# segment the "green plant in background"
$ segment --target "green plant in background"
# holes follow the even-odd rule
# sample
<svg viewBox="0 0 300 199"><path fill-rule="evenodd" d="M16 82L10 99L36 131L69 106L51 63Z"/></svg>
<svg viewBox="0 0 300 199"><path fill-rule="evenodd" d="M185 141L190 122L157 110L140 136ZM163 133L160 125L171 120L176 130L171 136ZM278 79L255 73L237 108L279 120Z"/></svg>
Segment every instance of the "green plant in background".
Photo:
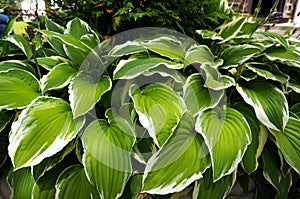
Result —
<svg viewBox="0 0 300 199"><path fill-rule="evenodd" d="M169 198L192 191L194 198L225 198L235 183L240 184L244 192L248 192L251 179L256 185L257 198L295 198L299 194L300 130L299 95L300 41L270 32L257 32L257 24L244 17L238 17L214 30L198 30L200 44L185 36L170 31L153 34L147 29L148 35L142 35L131 41L118 40L117 36L101 43L98 36L87 23L77 18L68 22L65 28L46 18L40 29L27 28L27 38L20 35L8 35L0 41L4 47L1 52L0 73L0 131L0 165L12 165L8 178L14 198L132 198L147 193L156 198Z"/></svg>
<svg viewBox="0 0 300 199"><path fill-rule="evenodd" d="M211 1L203 0L190 1L182 0L154 1L145 0L143 1L137 0L115 1L108 0L100 1L84 1L64 0L62 1L58 0L56 1L45 1L48 6L48 10L47 14L49 18L60 24L65 25L66 21L73 19L75 17L79 17L85 21L98 32L102 35L108 35L110 36L123 31L139 27L162 27L174 29L184 33L192 37L194 34L195 28L208 29L212 30L222 24L223 22L232 18L233 14L232 10L227 8L225 1L215 0ZM58 8L52 7L55 3Z"/></svg>

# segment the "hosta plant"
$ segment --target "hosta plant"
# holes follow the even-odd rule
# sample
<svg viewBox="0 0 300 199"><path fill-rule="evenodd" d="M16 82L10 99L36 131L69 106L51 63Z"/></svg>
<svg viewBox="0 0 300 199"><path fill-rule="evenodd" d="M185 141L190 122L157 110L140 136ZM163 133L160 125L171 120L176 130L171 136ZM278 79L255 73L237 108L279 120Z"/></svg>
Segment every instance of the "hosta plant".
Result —
<svg viewBox="0 0 300 199"><path fill-rule="evenodd" d="M194 198L226 198L235 183L247 194L251 183L255 183L257 198L293 198L299 196L300 150L300 114L299 107L300 41L270 32L259 32L257 24L244 17L239 17L213 31L197 30L201 39L197 42L184 35L170 30L155 28L133 29L101 42L95 32L83 21L77 18L70 20L65 28L46 19L42 29L27 28L28 35L9 35L2 39L3 48L0 66L0 105L1 109L0 162L6 168L11 167L7 179L14 198L134 198L138 197L175 198L189 194Z"/></svg>

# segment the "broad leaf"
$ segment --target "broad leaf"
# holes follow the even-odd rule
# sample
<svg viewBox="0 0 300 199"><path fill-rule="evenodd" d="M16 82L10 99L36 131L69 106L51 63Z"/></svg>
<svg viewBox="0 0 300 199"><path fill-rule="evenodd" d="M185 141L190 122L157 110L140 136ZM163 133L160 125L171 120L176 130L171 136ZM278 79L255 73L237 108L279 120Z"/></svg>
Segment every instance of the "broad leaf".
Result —
<svg viewBox="0 0 300 199"><path fill-rule="evenodd" d="M64 43L63 47L64 51L68 57L68 58L79 66L80 66L85 63L84 62L87 56L88 56L88 52L85 51L76 47L77 46L69 45L65 45Z"/></svg>
<svg viewBox="0 0 300 199"><path fill-rule="evenodd" d="M23 198L31 198L32 190L35 182L33 177L30 172L30 168L25 168L12 172L12 169L8 175L8 182L10 186L11 188L12 186L12 196L10 197L14 198L18 199L18 198L22 199Z"/></svg>
<svg viewBox="0 0 300 199"><path fill-rule="evenodd" d="M69 97L70 103L74 117L77 118L77 117L86 113L93 108L95 104L99 101L102 95L106 92L111 89L112 83L109 77L107 76L103 76L99 79L101 80L95 80L91 75L80 73L78 75L73 78L70 84L69 89L70 96Z"/></svg>
<svg viewBox="0 0 300 199"><path fill-rule="evenodd" d="M91 33L91 29L88 24L84 21L78 18L75 18L73 19L67 23L65 32L63 33L71 35L78 40L80 40L82 36L86 35L87 34Z"/></svg>
<svg viewBox="0 0 300 199"><path fill-rule="evenodd" d="M18 34L13 34L15 35L11 35L5 38L6 41L8 41L16 46L20 49L21 49L23 53L27 56L28 59L30 59L32 55L33 55L31 46L29 42L29 41L26 40L23 36Z"/></svg>
<svg viewBox="0 0 300 199"><path fill-rule="evenodd" d="M236 172L233 173L227 176L222 177L222 178L215 182L213 180L213 173L211 169L209 169L203 174L203 178L199 179L195 184L193 192L193 198L198 199L208 198L215 199L222 199L226 197L230 192L235 182L236 176Z"/></svg>
<svg viewBox="0 0 300 199"><path fill-rule="evenodd" d="M140 75L144 73L142 72L147 72L148 70L162 66L164 66L171 69L178 69L183 68L183 64L174 62L166 59L157 57L152 57L154 58L138 58L125 60L121 60L114 71L114 79L131 79Z"/></svg>
<svg viewBox="0 0 300 199"><path fill-rule="evenodd" d="M300 136L299 132L300 126L300 120L293 118L289 118L288 122L284 130L285 131L278 131L271 129L270 130L276 139L276 143L278 147L282 153L285 159L291 167L292 166L299 174L300 172L300 164L299 166L300 158Z"/></svg>
<svg viewBox="0 0 300 199"><path fill-rule="evenodd" d="M196 129L203 137L209 149L212 163L213 173L213 180L216 181L223 177L232 173L237 167L240 161L241 161L246 150L251 141L251 133L250 128L246 120L242 114L235 110L231 108L223 109L216 107L215 109L206 111L199 114L196 121Z"/></svg>
<svg viewBox="0 0 300 199"><path fill-rule="evenodd" d="M56 195L55 193L56 198L79 198L84 199L95 198L99 198L99 195L94 185L91 184L87 178L83 167L79 165L72 165L63 171L59 176L57 180L56 189Z"/></svg>
<svg viewBox="0 0 300 199"><path fill-rule="evenodd" d="M221 68L227 69L231 67L238 67L236 66L241 65L245 62L249 60L261 52L261 49L255 46L249 44L246 44L242 45L236 45L225 49L222 54L221 57L224 61L223 66L222 64Z"/></svg>
<svg viewBox="0 0 300 199"><path fill-rule="evenodd" d="M276 130L281 130L285 128L287 122L289 117L288 108L288 104L286 99L282 91L281 91L276 87L272 84L264 81L255 81L257 82L249 83L246 85L241 85L237 84L236 89L242 96L245 102L252 106L254 108L256 115L260 122L264 124L267 127Z"/></svg>
<svg viewBox="0 0 300 199"><path fill-rule="evenodd" d="M204 45L198 45L190 47L186 53L185 58L185 66L196 63L204 64L208 64L213 65L214 61L214 56L208 47Z"/></svg>
<svg viewBox="0 0 300 199"><path fill-rule="evenodd" d="M173 41L175 40L170 38L170 37L163 36L158 38L143 42L141 45L154 52L162 56L175 60L183 62L185 54L185 51L181 45L182 44L178 41Z"/></svg>
<svg viewBox="0 0 300 199"><path fill-rule="evenodd" d="M39 164L42 160L55 154L64 148L76 135L78 130L72 116L72 113L69 104L61 99L49 97L40 97L35 100L25 109L22 112L19 116L18 120L12 124L11 133L9 139L10 143L8 148L10 156L14 166L16 169L29 166L33 166ZM79 122L80 126L83 122Z"/></svg>
<svg viewBox="0 0 300 199"><path fill-rule="evenodd" d="M170 138L157 153L154 154L147 163L143 180L143 191L153 194L166 194L181 191L194 181L202 177L202 173L210 166L209 156L209 152L201 136L194 130L195 120L191 112L186 112L182 117L180 122Z"/></svg>
<svg viewBox="0 0 300 199"><path fill-rule="evenodd" d="M203 73L203 77L205 77L205 82L204 86L210 89L217 90L223 90L232 86L235 85L235 80L231 77L226 75L222 75L217 69L206 64L203 66L202 67Z"/></svg>
<svg viewBox="0 0 300 199"><path fill-rule="evenodd" d="M97 188L100 194L101 198L117 198L121 196L126 183L130 176L132 171L130 157L130 152L135 140L134 133L132 129L127 122L127 121L121 118L116 118L108 123L104 120L97 120L92 122L83 133L82 140L84 150L83 161L84 168L88 176L88 178Z"/></svg>
<svg viewBox="0 0 300 199"><path fill-rule="evenodd" d="M39 65L46 69L50 71L52 69L57 65L63 63L68 63L66 62L70 61L65 58L60 56L52 56L48 57L40 57L36 58Z"/></svg>
<svg viewBox="0 0 300 199"><path fill-rule="evenodd" d="M197 114L199 112L206 110L210 108L213 108L218 104L222 97L224 93L224 91L220 90L217 91L204 87L204 79L203 79L201 74L194 74L190 76L189 76L185 83L183 87L183 97L189 111L190 110L193 114Z"/></svg>
<svg viewBox="0 0 300 199"><path fill-rule="evenodd" d="M53 31L59 33L61 33L61 35L64 31L64 27L63 27L57 23L55 23L55 22L51 20L46 17L45 20L45 25L47 30Z"/></svg>
<svg viewBox="0 0 300 199"><path fill-rule="evenodd" d="M219 34L224 40L222 41L227 41L236 37L242 28L244 24L245 23L247 18L245 17L239 17L226 24L222 26L220 31Z"/></svg>
<svg viewBox="0 0 300 199"><path fill-rule="evenodd" d="M117 45L112 48L108 54L110 56L117 57L126 56L124 55L129 55L137 53L147 52L147 49L139 44L140 43L129 41L128 41L123 44Z"/></svg>
<svg viewBox="0 0 300 199"><path fill-rule="evenodd" d="M296 116L300 118L300 103L296 103L298 104L294 104L290 109L291 112L295 114L296 114Z"/></svg>
<svg viewBox="0 0 300 199"><path fill-rule="evenodd" d="M77 70L72 67L68 64L64 63L56 65L52 70L51 68L50 72L43 76L41 86L43 93L45 93L50 90L53 90L62 88L66 86L70 83L71 78L76 75L77 71Z"/></svg>
<svg viewBox="0 0 300 199"><path fill-rule="evenodd" d="M282 48L284 47L278 48L272 48L266 52L266 57L271 61L279 62L291 66L300 67L300 61L299 57L300 55L300 51L298 50L294 47L290 46L288 49Z"/></svg>
<svg viewBox="0 0 300 199"><path fill-rule="evenodd" d="M163 77L169 77L176 81L176 82L181 84L181 85L186 81L186 77L177 70L172 69L167 67L163 65L159 65L161 66L150 69L147 71L143 72L143 75L146 76L152 76L154 74L158 74L162 76Z"/></svg>
<svg viewBox="0 0 300 199"><path fill-rule="evenodd" d="M169 137L172 133L173 129L177 124L180 120L181 116L186 108L184 103L181 97L174 91L169 87L159 83L151 84L140 90L137 85L132 85L129 92L134 104L134 108L138 114L140 123L147 129L150 135L158 146L162 146L162 145Z"/></svg>
<svg viewBox="0 0 300 199"><path fill-rule="evenodd" d="M23 70L16 69L12 69L12 70L0 72L0 108L12 109L19 108L23 108L27 106L32 100L41 95L40 90L40 85L38 80L30 73Z"/></svg>
<svg viewBox="0 0 300 199"><path fill-rule="evenodd" d="M268 136L268 131L265 126L261 125L260 123L256 117L255 113L251 106L248 105L244 103L239 103L234 106L234 108L244 115L250 127L251 131L252 139L251 143L248 147L246 152L243 158L242 165L245 171L249 174L255 171L259 165L258 160L261 154L267 140Z"/></svg>
<svg viewBox="0 0 300 199"><path fill-rule="evenodd" d="M35 73L35 71L32 66L19 60L8 60L6 61L1 61L0 64L0 71L6 71L14 69L18 69L27 71L33 74Z"/></svg>
<svg viewBox="0 0 300 199"><path fill-rule="evenodd" d="M288 40L281 35L280 34L269 31L265 31L267 32L256 32L252 35L255 37L260 39L260 38L265 41L266 40L272 41L274 44L275 45L279 44L283 46L286 49L288 49L289 45Z"/></svg>

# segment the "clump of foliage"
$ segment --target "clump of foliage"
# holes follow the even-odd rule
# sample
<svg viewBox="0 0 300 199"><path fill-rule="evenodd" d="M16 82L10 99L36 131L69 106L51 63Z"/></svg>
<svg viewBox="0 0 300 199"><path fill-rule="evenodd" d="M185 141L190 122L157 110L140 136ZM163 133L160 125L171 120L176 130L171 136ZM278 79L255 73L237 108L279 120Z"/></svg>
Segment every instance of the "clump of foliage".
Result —
<svg viewBox="0 0 300 199"><path fill-rule="evenodd" d="M113 35L119 32L139 27L162 27L174 29L184 33L190 36L193 36L196 28L213 30L220 25L226 20L232 18L233 12L226 7L227 4L220 0L197 0L193 1L179 0L155 1L145 0L134 0L116 1L106 0L100 1L84 0L57 0L55 1L45 1L48 5L48 11L47 15L53 20L64 26L66 21L73 19L75 17L81 18L102 35ZM53 8L54 4L59 5L57 9Z"/></svg>
<svg viewBox="0 0 300 199"><path fill-rule="evenodd" d="M0 163L11 167L8 179L14 198L127 198L134 198L148 194L155 198L177 197L192 191L195 198L225 198L235 183L240 184L246 194L249 190L249 185L252 180L256 185L257 198L294 198L299 196L300 150L300 78L300 41L270 32L257 32L258 24L245 17L238 17L214 30L197 30L201 40L200 44L184 35L170 30L140 29L129 31L124 36L137 34L129 40L121 34L102 42L93 29L84 21L74 18L63 27L46 18L40 29L28 27L26 35L7 35L1 40L0 85L0 149Z"/></svg>

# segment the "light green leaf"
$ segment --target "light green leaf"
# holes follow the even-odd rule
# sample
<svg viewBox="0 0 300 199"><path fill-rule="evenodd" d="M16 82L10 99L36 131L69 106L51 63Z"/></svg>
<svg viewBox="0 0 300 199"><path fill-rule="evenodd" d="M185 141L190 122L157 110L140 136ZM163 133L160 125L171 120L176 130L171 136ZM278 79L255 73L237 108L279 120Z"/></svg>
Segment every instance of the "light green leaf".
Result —
<svg viewBox="0 0 300 199"><path fill-rule="evenodd" d="M6 71L14 69L18 69L27 71L33 74L35 73L35 71L32 66L19 60L8 60L6 61L1 61L0 64L0 71Z"/></svg>
<svg viewBox="0 0 300 199"><path fill-rule="evenodd" d="M22 50L22 52L26 55L29 60L33 54L32 51L31 45L22 35L18 34L12 34L14 35L10 35L3 40L5 40L13 44L18 47L18 48Z"/></svg>
<svg viewBox="0 0 300 199"><path fill-rule="evenodd" d="M252 139L251 143L248 147L246 152L243 158L242 165L245 171L249 174L250 174L256 170L259 164L258 159L260 156L267 140L268 136L268 131L265 126L260 124L260 123L256 117L255 113L251 106L244 103L239 103L234 106L234 108L244 115L250 127L251 131Z"/></svg>
<svg viewBox="0 0 300 199"><path fill-rule="evenodd" d="M162 146L172 133L174 128L178 123L182 115L186 108L184 103L181 97L174 91L169 87L163 84L157 83L146 86L144 89L140 90L137 85L132 85L129 92L134 104L134 108L138 114L140 123L147 129L150 135L158 146Z"/></svg>
<svg viewBox="0 0 300 199"><path fill-rule="evenodd" d="M299 56L300 58L300 53L298 49L297 51L297 48L291 46L287 49L283 48L284 47L278 48L279 47L275 48L276 47L269 49L268 50L265 55L270 61L280 62L281 63L286 64L290 66L294 66L298 68L300 68L300 61Z"/></svg>
<svg viewBox="0 0 300 199"><path fill-rule="evenodd" d="M82 199L99 198L99 195L94 185L91 184L87 178L83 167L79 165L72 165L63 171L59 176L57 180L56 189L56 195L55 193L56 198L78 198Z"/></svg>
<svg viewBox="0 0 300 199"><path fill-rule="evenodd" d="M195 45L188 49L185 56L185 66L196 63L213 65L214 61L214 56L208 47L204 45Z"/></svg>
<svg viewBox="0 0 300 199"><path fill-rule="evenodd" d="M201 74L199 74L195 73L188 77L183 87L183 97L188 109L189 110L194 114L196 114L202 111L206 110L210 108L214 108L220 101L224 94L224 90L217 90L219 91L214 90L204 87L204 80Z"/></svg>
<svg viewBox="0 0 300 199"><path fill-rule="evenodd" d="M288 79L289 81L289 76L284 73L280 71L276 65L271 65L269 64L268 66L264 65L263 66L259 66L248 64L246 64L246 67L250 70L262 77L263 77L268 80L269 79L275 81L277 81L283 84L287 83Z"/></svg>
<svg viewBox="0 0 300 199"><path fill-rule="evenodd" d="M221 57L224 61L223 66L222 64L221 68L227 69L231 67L236 67L239 65L241 65L255 56L261 52L261 50L260 48L253 45L247 44L243 44L245 45L235 45L225 49L222 53Z"/></svg>
<svg viewBox="0 0 300 199"><path fill-rule="evenodd" d="M224 176L231 174L235 170L242 159L245 152L247 148L251 141L251 131L249 126L245 118L242 114L235 110L231 108L222 109L218 107L214 108L216 109L206 111L199 114L196 121L196 131L200 133L203 137L209 149L212 163L213 173L213 178L214 182L218 180Z"/></svg>
<svg viewBox="0 0 300 199"><path fill-rule="evenodd" d="M152 51L160 55L171 59L176 61L180 61L183 62L185 55L185 51L181 45L182 44L178 41L175 41L169 37L163 36L148 41L144 41L141 45Z"/></svg>
<svg viewBox="0 0 300 199"><path fill-rule="evenodd" d="M289 47L289 44L287 38L285 38L281 35L280 34L269 31L264 31L266 32L256 32L252 35L256 38L257 38L261 39L265 41L270 41L274 43L274 45L280 44L281 45L286 49L290 48Z"/></svg>
<svg viewBox="0 0 300 199"><path fill-rule="evenodd" d="M147 49L139 44L139 43L131 41L128 41L123 44L117 45L112 48L108 54L110 56L117 57L121 57L127 55L129 55L137 53L147 52Z"/></svg>
<svg viewBox="0 0 300 199"><path fill-rule="evenodd" d="M19 108L23 108L27 106L32 100L41 95L40 90L40 85L38 80L30 73L23 70L16 69L12 69L12 70L0 72L0 108L12 109Z"/></svg>
<svg viewBox="0 0 300 199"><path fill-rule="evenodd" d="M24 167L38 165L42 160L55 154L63 149L77 134L78 129L76 128L76 124L73 119L69 103L59 98L45 97L40 97L35 100L25 109L20 113L18 120L13 123L11 129L11 133L9 139L10 143L8 148L9 154L15 168L18 169Z"/></svg>
<svg viewBox="0 0 300 199"><path fill-rule="evenodd" d="M49 19L48 18L47 16L45 19L45 25L47 30L52 31L59 33L61 33L61 35L64 31L64 27L63 27L57 23L56 23L53 21Z"/></svg>
<svg viewBox="0 0 300 199"><path fill-rule="evenodd" d="M69 88L69 92L70 96L69 97L70 103L74 117L75 118L82 115L86 113L93 108L95 104L99 101L102 95L111 89L112 85L112 83L109 77L107 76L102 76L99 80L95 80L92 76L87 74L79 73L78 75L73 78L70 84Z"/></svg>
<svg viewBox="0 0 300 199"><path fill-rule="evenodd" d="M89 25L84 21L78 18L75 18L73 19L67 23L66 27L66 31L65 29L64 34L72 35L75 39L80 40L82 36L86 35L91 33L91 29Z"/></svg>
<svg viewBox="0 0 300 199"><path fill-rule="evenodd" d="M158 74L162 76L163 77L170 77L178 83L182 84L186 81L186 77L177 70L172 69L167 67L163 65L159 65L161 66L150 69L147 71L143 72L143 75L146 76L152 76L154 74Z"/></svg>
<svg viewBox="0 0 300 199"><path fill-rule="evenodd" d="M63 47L64 51L69 59L75 63L79 66L82 66L80 65L84 64L84 59L85 61L88 55L88 52L85 51L76 47L76 46L71 45L67 45L63 44Z"/></svg>
<svg viewBox="0 0 300 199"><path fill-rule="evenodd" d="M179 69L183 68L183 64L174 62L166 59L157 57L152 57L154 58L138 58L125 60L121 60L114 71L114 79L131 79L138 76L151 69L161 67L159 66L164 66L171 69Z"/></svg>
<svg viewBox="0 0 300 199"><path fill-rule="evenodd" d="M32 190L33 187L35 182L33 177L30 172L30 168L25 168L12 172L12 169L8 175L8 182L10 186L11 188L12 186L12 198L19 199L31 198Z"/></svg>
<svg viewBox="0 0 300 199"><path fill-rule="evenodd" d="M299 166L300 158L300 136L299 132L300 126L300 120L293 118L289 118L289 119L285 128L283 131L278 131L271 129L270 130L270 131L274 136L276 139L276 143L283 155L288 164L292 167L299 173L300 173L300 164Z"/></svg>
<svg viewBox="0 0 300 199"><path fill-rule="evenodd" d="M209 156L209 152L201 136L194 130L195 120L191 112L187 112L182 116L181 120L170 138L157 153L152 156L147 163L144 176L143 177L143 191L152 194L166 194L180 191L187 187L194 181L202 177L202 173L210 166Z"/></svg>
<svg viewBox="0 0 300 199"><path fill-rule="evenodd" d="M272 84L264 81L257 81L243 86L238 84L236 85L237 90L242 96L245 102L252 106L254 108L256 115L260 122L264 124L267 127L276 130L281 130L285 128L287 122L289 117L288 108L288 104L286 99L283 93L276 87Z"/></svg>
<svg viewBox="0 0 300 199"><path fill-rule="evenodd" d="M193 192L193 198L198 199L210 198L211 199L222 199L226 197L230 192L235 182L236 176L236 172L233 173L227 176L222 177L222 178L215 182L213 180L213 174L212 169L208 169L203 175L203 178L199 179L195 184Z"/></svg>
<svg viewBox="0 0 300 199"><path fill-rule="evenodd" d="M50 90L53 90L62 88L66 86L70 83L71 78L75 76L77 72L77 70L72 67L68 64L64 63L63 63L56 65L52 70L51 68L50 72L43 76L41 84L41 86L43 93L45 93Z"/></svg>
<svg viewBox="0 0 300 199"><path fill-rule="evenodd" d="M82 140L84 150L83 161L84 168L89 180L95 185L100 194L101 198L117 198L121 196L126 183L130 176L132 171L130 157L130 152L135 140L134 133L127 121L121 118L116 118L108 123L104 120L97 120L92 122L83 133Z"/></svg>
<svg viewBox="0 0 300 199"><path fill-rule="evenodd" d="M242 28L244 24L245 23L247 18L245 17L237 17L237 18L228 23L227 23L221 27L219 34L224 40L223 41L223 42L227 41L236 37Z"/></svg>
<svg viewBox="0 0 300 199"><path fill-rule="evenodd" d="M50 71L52 69L57 65L63 63L68 63L66 62L70 61L65 58L60 56L52 56L48 57L40 57L36 58L39 65L46 69Z"/></svg>
<svg viewBox="0 0 300 199"><path fill-rule="evenodd" d="M300 86L299 82L294 81L290 81L290 83L289 81L287 85L288 87L289 88L290 88L297 93L300 93Z"/></svg>

